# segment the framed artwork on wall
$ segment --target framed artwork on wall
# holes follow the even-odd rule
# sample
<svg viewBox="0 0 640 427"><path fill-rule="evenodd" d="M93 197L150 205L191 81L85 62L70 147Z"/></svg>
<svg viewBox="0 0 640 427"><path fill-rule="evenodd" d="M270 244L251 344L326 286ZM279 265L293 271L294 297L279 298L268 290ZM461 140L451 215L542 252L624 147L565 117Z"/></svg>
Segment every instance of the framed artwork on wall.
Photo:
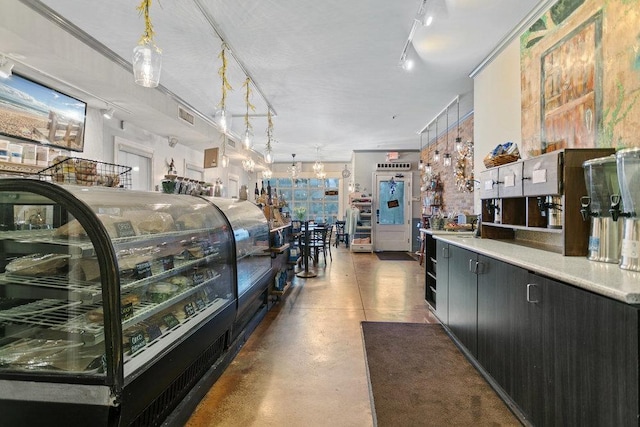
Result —
<svg viewBox="0 0 640 427"><path fill-rule="evenodd" d="M216 168L218 165L218 155L219 147L209 149L205 149L204 154L204 168Z"/></svg>

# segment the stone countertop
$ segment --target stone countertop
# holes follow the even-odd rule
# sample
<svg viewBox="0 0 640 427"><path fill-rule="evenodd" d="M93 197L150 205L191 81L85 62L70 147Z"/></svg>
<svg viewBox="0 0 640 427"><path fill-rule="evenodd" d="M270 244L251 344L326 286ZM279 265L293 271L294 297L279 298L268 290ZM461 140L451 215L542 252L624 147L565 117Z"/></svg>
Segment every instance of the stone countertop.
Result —
<svg viewBox="0 0 640 427"><path fill-rule="evenodd" d="M509 241L475 238L468 233L434 233L435 238L454 245L512 264L543 275L628 304L640 304L640 273L621 269L615 264L591 261L584 257L566 256L556 253L520 245Z"/></svg>

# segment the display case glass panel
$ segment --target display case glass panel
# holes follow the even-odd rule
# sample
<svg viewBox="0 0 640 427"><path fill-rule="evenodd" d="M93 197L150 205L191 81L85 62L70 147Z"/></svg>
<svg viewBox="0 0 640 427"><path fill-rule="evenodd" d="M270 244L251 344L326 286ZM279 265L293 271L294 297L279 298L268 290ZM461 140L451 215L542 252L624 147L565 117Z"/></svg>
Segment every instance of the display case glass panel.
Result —
<svg viewBox="0 0 640 427"><path fill-rule="evenodd" d="M16 187L0 179L0 242L2 246L0 284L0 371L60 372L104 376L108 364L122 364L122 368L111 366L110 373L123 372L125 379L180 343L192 331L235 301L233 240L227 222L215 206L197 197L94 187L58 186L36 181L27 185L33 191L16 191ZM51 197L44 196L53 189Z"/></svg>
<svg viewBox="0 0 640 427"><path fill-rule="evenodd" d="M220 208L231 224L235 236L238 283L238 296L242 296L254 284L258 283L263 276L271 272L271 262L269 250L269 227L268 222L261 209L251 202L219 198L206 198Z"/></svg>

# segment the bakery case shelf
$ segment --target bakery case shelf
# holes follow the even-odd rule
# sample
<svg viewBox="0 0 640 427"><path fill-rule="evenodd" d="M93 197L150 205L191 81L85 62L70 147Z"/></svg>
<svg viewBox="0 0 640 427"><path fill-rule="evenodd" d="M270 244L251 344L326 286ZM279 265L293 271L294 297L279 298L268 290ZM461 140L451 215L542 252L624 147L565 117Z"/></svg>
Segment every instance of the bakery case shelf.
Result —
<svg viewBox="0 0 640 427"><path fill-rule="evenodd" d="M203 378L217 378L230 359L249 325L266 304L267 287L272 277L271 258L264 250L268 245L268 224L261 210L251 203L185 195L151 193L103 187L63 186L42 180L0 178L0 385L0 410L7 425L36 423L46 416L61 424L129 425L152 419L163 420ZM37 211L38 224L17 223L16 218L29 218Z"/></svg>

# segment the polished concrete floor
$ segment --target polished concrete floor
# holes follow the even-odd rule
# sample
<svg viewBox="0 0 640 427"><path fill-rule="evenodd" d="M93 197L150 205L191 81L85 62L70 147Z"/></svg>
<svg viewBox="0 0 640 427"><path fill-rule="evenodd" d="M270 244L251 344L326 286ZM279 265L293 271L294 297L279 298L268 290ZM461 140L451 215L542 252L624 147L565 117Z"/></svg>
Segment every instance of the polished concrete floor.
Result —
<svg viewBox="0 0 640 427"><path fill-rule="evenodd" d="M295 278L287 294L270 310L236 357L204 398L188 422L187 427L216 426L372 426L373 421L360 321L422 322L437 323L424 300L424 268L416 261L380 261L375 254L350 252L342 245L332 249L333 259L325 266L321 258L317 277L305 279Z"/></svg>

